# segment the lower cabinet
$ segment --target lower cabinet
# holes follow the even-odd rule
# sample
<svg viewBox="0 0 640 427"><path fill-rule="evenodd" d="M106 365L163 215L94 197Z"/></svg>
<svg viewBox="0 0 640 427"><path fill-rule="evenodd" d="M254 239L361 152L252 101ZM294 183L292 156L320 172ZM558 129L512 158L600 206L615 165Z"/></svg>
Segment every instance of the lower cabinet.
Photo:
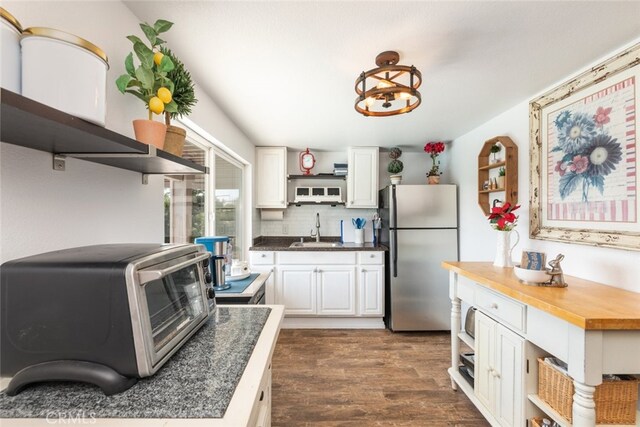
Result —
<svg viewBox="0 0 640 427"><path fill-rule="evenodd" d="M271 427L271 421L272 397L271 388L272 378L271 371L271 366L270 364L262 379L259 392L258 397L252 408L252 414L250 419L249 426L256 427Z"/></svg>
<svg viewBox="0 0 640 427"><path fill-rule="evenodd" d="M475 336L475 395L502 426L520 426L525 418L522 403L524 399L523 393L524 369L524 339L481 312L476 311Z"/></svg>
<svg viewBox="0 0 640 427"><path fill-rule="evenodd" d="M376 251L362 252L344 252L336 251L314 252L305 251L267 252L252 251L250 255L252 272L274 271L266 285L265 298L267 304L280 304L285 306L285 315L289 317L348 317L381 318L384 314L384 253Z"/></svg>

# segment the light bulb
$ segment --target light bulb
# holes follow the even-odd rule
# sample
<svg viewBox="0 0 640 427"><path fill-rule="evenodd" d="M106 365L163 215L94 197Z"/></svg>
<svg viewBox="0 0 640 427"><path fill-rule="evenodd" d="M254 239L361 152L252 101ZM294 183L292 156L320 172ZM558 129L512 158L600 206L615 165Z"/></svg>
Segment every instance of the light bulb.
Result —
<svg viewBox="0 0 640 427"><path fill-rule="evenodd" d="M399 99L406 100L411 99L412 95L410 93L404 92L399 92L394 94L394 98L397 100Z"/></svg>
<svg viewBox="0 0 640 427"><path fill-rule="evenodd" d="M367 97L365 100L365 104L367 107L371 107L375 102L375 98L371 97Z"/></svg>

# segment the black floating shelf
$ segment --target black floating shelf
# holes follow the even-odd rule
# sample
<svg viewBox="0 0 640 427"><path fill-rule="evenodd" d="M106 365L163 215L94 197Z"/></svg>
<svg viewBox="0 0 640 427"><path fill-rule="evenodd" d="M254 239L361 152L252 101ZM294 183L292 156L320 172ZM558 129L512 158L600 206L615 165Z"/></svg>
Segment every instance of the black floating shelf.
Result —
<svg viewBox="0 0 640 427"><path fill-rule="evenodd" d="M0 131L0 138L2 142L56 154L64 155L146 174L208 174L208 168L203 166L147 145L110 130L96 125L2 88L1 92Z"/></svg>
<svg viewBox="0 0 640 427"><path fill-rule="evenodd" d="M346 202L288 202L288 205L292 206L293 205L297 206L310 205L323 205L340 206L344 206Z"/></svg>
<svg viewBox="0 0 640 427"><path fill-rule="evenodd" d="M345 180L347 176L338 176L331 174L323 175L325 174L318 174L316 175L288 175L288 180L310 179L325 180Z"/></svg>

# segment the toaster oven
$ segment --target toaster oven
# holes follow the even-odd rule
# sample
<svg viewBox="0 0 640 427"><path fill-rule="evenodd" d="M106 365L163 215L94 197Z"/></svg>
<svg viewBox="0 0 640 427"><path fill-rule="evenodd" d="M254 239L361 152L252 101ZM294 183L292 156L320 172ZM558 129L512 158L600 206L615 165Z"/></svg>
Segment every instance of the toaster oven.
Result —
<svg viewBox="0 0 640 427"><path fill-rule="evenodd" d="M208 269L210 254L202 245L115 244L92 246L61 250L6 262L0 268L0 286L2 331L0 337L0 375L12 378L6 391L8 395L15 395L28 384L46 381L80 381L96 384L108 395L121 392L132 386L138 378L152 375L205 323L216 307Z"/></svg>

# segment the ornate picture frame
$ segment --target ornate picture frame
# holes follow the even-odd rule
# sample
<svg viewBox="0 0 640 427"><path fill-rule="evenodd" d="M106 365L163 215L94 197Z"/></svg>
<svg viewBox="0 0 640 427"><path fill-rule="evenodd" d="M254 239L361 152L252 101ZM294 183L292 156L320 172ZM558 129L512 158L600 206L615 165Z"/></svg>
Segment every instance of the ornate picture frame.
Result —
<svg viewBox="0 0 640 427"><path fill-rule="evenodd" d="M637 44L531 101L529 106L530 116L530 238L575 243L640 251L640 176L637 137L638 133L640 98L640 44Z"/></svg>

